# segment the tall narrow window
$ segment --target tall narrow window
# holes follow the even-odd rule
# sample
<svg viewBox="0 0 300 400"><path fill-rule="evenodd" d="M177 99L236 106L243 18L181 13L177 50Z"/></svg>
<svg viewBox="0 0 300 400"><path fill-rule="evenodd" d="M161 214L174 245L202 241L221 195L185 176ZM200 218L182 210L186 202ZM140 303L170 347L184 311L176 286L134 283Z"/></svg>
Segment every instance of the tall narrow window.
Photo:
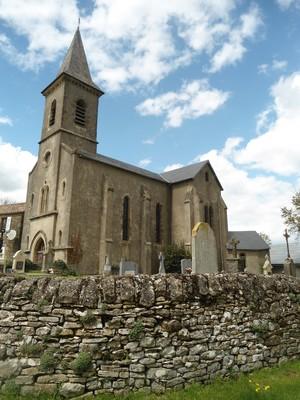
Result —
<svg viewBox="0 0 300 400"><path fill-rule="evenodd" d="M51 104L50 115L49 122L49 126L53 126L55 122L56 112L56 100L53 100Z"/></svg>
<svg viewBox="0 0 300 400"><path fill-rule="evenodd" d="M207 172L205 172L205 181L208 182L209 180L209 173Z"/></svg>
<svg viewBox="0 0 300 400"><path fill-rule="evenodd" d="M33 192L31 196L30 206L32 209L34 202L34 194Z"/></svg>
<svg viewBox="0 0 300 400"><path fill-rule="evenodd" d="M127 241L128 239L129 241L129 197L127 196L125 196L123 200L123 212L122 231L122 239Z"/></svg>
<svg viewBox="0 0 300 400"><path fill-rule="evenodd" d="M61 246L62 240L62 232L63 231L59 230L58 238L58 242L59 246Z"/></svg>
<svg viewBox="0 0 300 400"><path fill-rule="evenodd" d="M161 204L157 203L156 208L156 243L161 243L161 207L162 209Z"/></svg>
<svg viewBox="0 0 300 400"><path fill-rule="evenodd" d="M64 198L65 195L66 183L65 179L62 183L62 195Z"/></svg>
<svg viewBox="0 0 300 400"><path fill-rule="evenodd" d="M213 208L211 205L209 208L209 223L212 228L213 226L214 219L213 212Z"/></svg>
<svg viewBox="0 0 300 400"><path fill-rule="evenodd" d="M86 118L86 105L84 101L83 100L79 100L76 102L75 117L75 123L81 126L85 126Z"/></svg>
<svg viewBox="0 0 300 400"><path fill-rule="evenodd" d="M209 208L206 204L204 207L204 222L208 223L209 221Z"/></svg>
<svg viewBox="0 0 300 400"><path fill-rule="evenodd" d="M44 213L47 212L48 208L48 204L49 190L49 185L48 187L47 185L43 187L41 191L40 211L40 213Z"/></svg>

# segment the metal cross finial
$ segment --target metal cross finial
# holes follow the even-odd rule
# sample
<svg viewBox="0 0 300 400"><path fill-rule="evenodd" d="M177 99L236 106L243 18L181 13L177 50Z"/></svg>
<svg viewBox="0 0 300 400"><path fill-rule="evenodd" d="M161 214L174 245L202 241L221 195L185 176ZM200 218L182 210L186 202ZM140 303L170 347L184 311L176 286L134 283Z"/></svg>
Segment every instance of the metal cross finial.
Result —
<svg viewBox="0 0 300 400"><path fill-rule="evenodd" d="M81 20L79 15L78 20L78 28L80 28L80 24Z"/></svg>
<svg viewBox="0 0 300 400"><path fill-rule="evenodd" d="M282 235L284 236L286 240L287 250L287 257L290 258L291 258L290 255L289 244L288 240L290 236L288 233L287 229L285 229L285 233Z"/></svg>
<svg viewBox="0 0 300 400"><path fill-rule="evenodd" d="M228 243L232 245L233 249L233 254L234 258L237 258L237 247L240 242L240 241L234 238L232 238L232 240Z"/></svg>

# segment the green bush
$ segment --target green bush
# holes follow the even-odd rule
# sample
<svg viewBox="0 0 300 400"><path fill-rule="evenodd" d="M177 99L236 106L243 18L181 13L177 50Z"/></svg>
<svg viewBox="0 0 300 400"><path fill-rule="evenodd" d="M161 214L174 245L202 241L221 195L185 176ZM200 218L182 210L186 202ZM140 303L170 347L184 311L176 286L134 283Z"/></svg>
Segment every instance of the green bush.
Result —
<svg viewBox="0 0 300 400"><path fill-rule="evenodd" d="M181 245L173 244L169 245L165 247L164 251L165 261L165 268L167 273L181 273L181 259L186 259L191 258L191 254L185 247L183 243L179 244Z"/></svg>
<svg viewBox="0 0 300 400"><path fill-rule="evenodd" d="M129 335L128 334L130 340L134 340L138 339L143 332L144 330L144 326L142 322L141 321L137 321L134 325L132 329L130 330Z"/></svg>
<svg viewBox="0 0 300 400"><path fill-rule="evenodd" d="M46 372L50 371L56 368L58 364L57 356L56 358L53 350L48 350L41 356L40 363L40 370Z"/></svg>
<svg viewBox="0 0 300 400"><path fill-rule="evenodd" d="M77 358L70 363L70 366L76 374L81 375L85 372L92 368L92 358L90 354L86 352L82 352L78 354Z"/></svg>
<svg viewBox="0 0 300 400"><path fill-rule="evenodd" d="M39 343L25 343L20 347L20 351L22 355L29 357L34 357L41 356L39 355L43 352L44 348L43 344Z"/></svg>
<svg viewBox="0 0 300 400"><path fill-rule="evenodd" d="M96 315L91 312L92 311L86 311L88 312L80 317L80 321L85 325L91 325L95 323L97 319Z"/></svg>

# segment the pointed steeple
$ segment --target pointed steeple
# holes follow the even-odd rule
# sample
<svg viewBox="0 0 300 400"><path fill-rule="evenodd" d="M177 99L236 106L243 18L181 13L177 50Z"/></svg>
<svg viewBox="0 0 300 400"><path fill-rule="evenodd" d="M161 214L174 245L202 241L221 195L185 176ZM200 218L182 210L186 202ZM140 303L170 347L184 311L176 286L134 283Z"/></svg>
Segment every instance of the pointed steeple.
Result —
<svg viewBox="0 0 300 400"><path fill-rule="evenodd" d="M76 31L70 46L63 62L57 76L59 76L63 73L65 73L99 90L100 90L98 86L93 82L89 69L85 52L81 37L79 26Z"/></svg>

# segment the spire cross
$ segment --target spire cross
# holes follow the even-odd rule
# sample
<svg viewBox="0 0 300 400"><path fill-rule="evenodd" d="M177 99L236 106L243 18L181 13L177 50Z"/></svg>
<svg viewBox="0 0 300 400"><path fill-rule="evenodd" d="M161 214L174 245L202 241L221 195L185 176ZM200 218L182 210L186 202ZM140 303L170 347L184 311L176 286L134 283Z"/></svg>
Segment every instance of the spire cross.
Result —
<svg viewBox="0 0 300 400"><path fill-rule="evenodd" d="M286 240L287 250L287 257L290 258L291 258L290 255L289 244L288 240L290 236L288 233L287 229L285 229L285 233L282 235L284 236Z"/></svg>
<svg viewBox="0 0 300 400"><path fill-rule="evenodd" d="M78 28L80 28L80 24L81 20L79 15L78 20Z"/></svg>

